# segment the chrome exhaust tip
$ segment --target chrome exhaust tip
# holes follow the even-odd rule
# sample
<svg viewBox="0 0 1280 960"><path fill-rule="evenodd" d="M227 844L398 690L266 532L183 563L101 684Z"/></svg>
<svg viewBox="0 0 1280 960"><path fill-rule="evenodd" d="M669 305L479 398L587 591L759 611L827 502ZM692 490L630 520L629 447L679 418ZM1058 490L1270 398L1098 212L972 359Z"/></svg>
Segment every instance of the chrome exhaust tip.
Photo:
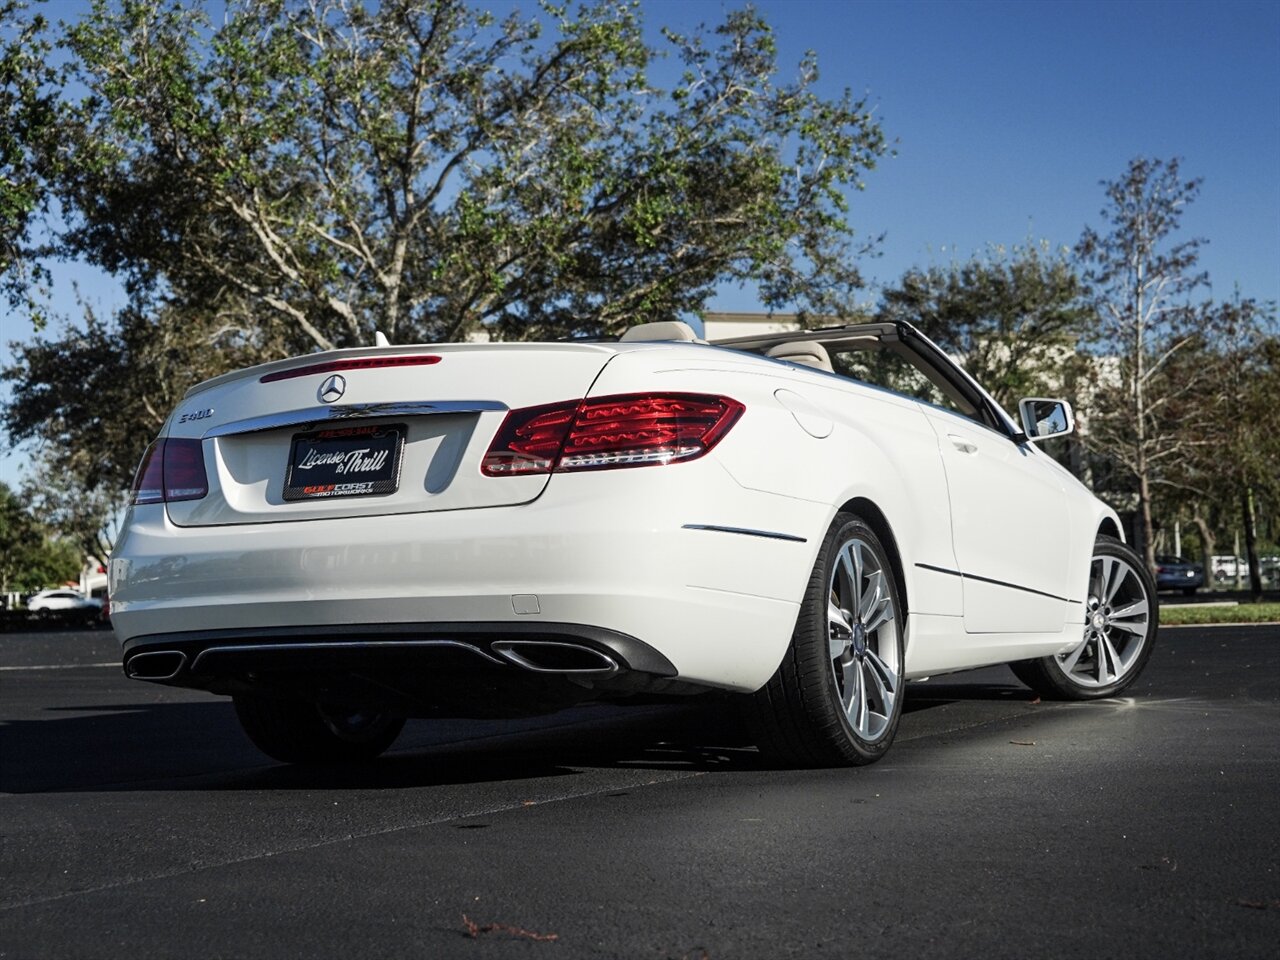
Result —
<svg viewBox="0 0 1280 960"><path fill-rule="evenodd" d="M499 640L491 644L491 649L515 665L531 672L558 674L604 676L616 673L620 670L619 663L607 655L593 648L566 642L534 640Z"/></svg>
<svg viewBox="0 0 1280 960"><path fill-rule="evenodd" d="M125 663L125 674L133 679L156 681L173 679L182 671L186 664L187 658L185 654L179 651L150 651L136 654Z"/></svg>

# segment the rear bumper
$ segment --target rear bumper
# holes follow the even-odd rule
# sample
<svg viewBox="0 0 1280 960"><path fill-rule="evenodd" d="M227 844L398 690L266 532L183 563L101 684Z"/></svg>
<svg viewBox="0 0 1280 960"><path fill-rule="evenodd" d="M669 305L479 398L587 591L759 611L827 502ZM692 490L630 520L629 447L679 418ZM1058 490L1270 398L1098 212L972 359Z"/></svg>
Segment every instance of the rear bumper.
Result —
<svg viewBox="0 0 1280 960"><path fill-rule="evenodd" d="M420 656L428 662L442 653L464 653L487 665L511 666L531 672L601 678L624 672L637 672L663 678L674 678L678 671L662 654L637 639L605 629L547 622L543 623L443 623L357 624L325 627L320 633L315 626L189 631L135 637L124 644L123 663L126 674L134 678L199 686L219 677L283 669L305 669L322 661L374 663L383 654L394 660Z"/></svg>
<svg viewBox="0 0 1280 960"><path fill-rule="evenodd" d="M207 630L138 636L124 643L124 672L132 678L226 694L250 693L300 697L318 702L375 705L404 716L495 718L545 712L588 699L640 693L673 693L674 666L658 652L634 638L601 629L569 624L406 623Z"/></svg>
<svg viewBox="0 0 1280 960"><path fill-rule="evenodd" d="M129 658L164 647L184 653L183 671L214 673L215 662L232 663L225 652L202 655L198 645L245 646L268 643L336 655L338 647L296 646L344 643L369 646L392 635L406 653L408 641L457 641L476 669L512 665L512 648L492 644L527 637L580 645L616 662L619 670L733 690L756 690L771 676L788 644L804 586L831 509L828 505L742 489L712 460L679 466L555 478L539 501L519 506L416 514L202 528L175 527L160 506L134 508L110 565L113 624Z"/></svg>

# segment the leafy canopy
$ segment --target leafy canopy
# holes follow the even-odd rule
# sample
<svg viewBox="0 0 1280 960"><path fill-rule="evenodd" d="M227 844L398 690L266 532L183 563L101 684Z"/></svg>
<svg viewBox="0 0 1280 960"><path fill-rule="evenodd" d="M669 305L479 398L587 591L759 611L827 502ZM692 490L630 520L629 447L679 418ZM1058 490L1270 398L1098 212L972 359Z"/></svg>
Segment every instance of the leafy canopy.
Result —
<svg viewBox="0 0 1280 960"><path fill-rule="evenodd" d="M16 347L2 418L12 442L36 444L37 475L50 503L87 544L97 537L149 440L187 386L224 370L321 348L371 344L376 329L398 342L454 340L480 335L520 340L618 332L632 324L697 310L723 281L751 280L767 305L826 315L848 313L860 282L844 196L887 149L865 100L818 95L816 62L807 56L789 80L780 78L770 26L749 8L728 13L716 28L645 42L638 4L607 0L573 9L551 3L500 20L459 0L232 0L217 23L184 0L95 0L86 16L55 29L0 0L0 13L23 41L6 47L0 93L42 122L21 128L0 172L20 188L4 236L21 238L43 210L53 253L93 264L125 282L130 304L112 318L94 316ZM37 263L28 248L11 247L17 271ZM655 71L674 78L664 89L650 79ZM92 509L74 510L77 493Z"/></svg>
<svg viewBox="0 0 1280 960"><path fill-rule="evenodd" d="M968 371L1008 410L1013 410L1021 397L1061 393L1065 361L1074 357L1076 346L1091 317L1075 267L1063 251L1053 251L1045 242L1005 248L993 245L986 254L962 263L909 270L896 285L883 291L879 313L882 320L908 320L950 354L960 357Z"/></svg>
<svg viewBox="0 0 1280 960"><path fill-rule="evenodd" d="M750 9L731 12L711 34L665 35L665 49L652 49L642 37L639 4L606 1L574 9L545 1L535 16L498 19L456 0L233 1L218 25L182 0L96 0L90 14L67 30L61 42L70 58L66 109L61 140L45 159L51 187L72 219L63 250L126 278L139 304L156 296L181 309L217 314L230 336L266 355L369 343L376 328L399 342L462 339L479 331L509 339L616 333L631 324L698 309L720 282L756 281L766 304L839 315L848 309L859 284L843 195L885 151L884 137L865 100L816 94L817 64L808 56L792 81L780 81L769 25ZM682 74L670 90L654 85L649 72L666 55Z"/></svg>
<svg viewBox="0 0 1280 960"><path fill-rule="evenodd" d="M1218 313L1192 297L1207 278L1198 268L1199 239L1182 239L1179 234L1184 209L1199 196L1200 179L1182 179L1179 161L1139 157L1131 160L1123 176L1103 184L1108 201L1102 212L1106 233L1088 227L1076 248L1086 288L1098 315L1090 340L1104 360L1096 364L1086 442L1099 453L1122 467L1136 482L1142 538L1148 565L1155 568L1155 527L1151 508L1156 486L1168 482L1171 469L1194 449L1208 444L1208 409L1189 402L1213 375L1213 367L1179 363L1180 356L1213 336Z"/></svg>
<svg viewBox="0 0 1280 960"><path fill-rule="evenodd" d="M46 208L46 200L37 160L39 149L55 133L57 112L56 83L58 72L46 62L51 47L45 35L46 22L40 17L24 18L24 6L16 0L0 0L0 291L13 309L24 303L32 306L31 284L49 277L39 258L42 251L33 241L33 225Z"/></svg>
<svg viewBox="0 0 1280 960"><path fill-rule="evenodd" d="M11 592L32 592L47 587L58 585L77 576L80 569L80 554L69 541L55 537L49 527L33 514L30 503L14 492L5 483L0 483L0 601L3 594Z"/></svg>

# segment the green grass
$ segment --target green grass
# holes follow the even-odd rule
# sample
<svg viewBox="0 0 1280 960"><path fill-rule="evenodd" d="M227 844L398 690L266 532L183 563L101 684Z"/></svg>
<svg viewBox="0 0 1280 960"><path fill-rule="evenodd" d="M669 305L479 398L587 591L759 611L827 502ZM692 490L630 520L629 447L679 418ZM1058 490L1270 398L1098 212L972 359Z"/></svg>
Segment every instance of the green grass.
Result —
<svg viewBox="0 0 1280 960"><path fill-rule="evenodd" d="M1272 602L1262 603L1241 603L1236 606L1190 605L1171 607L1163 607L1160 611L1160 624L1165 625L1219 624L1236 624L1280 622L1280 603Z"/></svg>

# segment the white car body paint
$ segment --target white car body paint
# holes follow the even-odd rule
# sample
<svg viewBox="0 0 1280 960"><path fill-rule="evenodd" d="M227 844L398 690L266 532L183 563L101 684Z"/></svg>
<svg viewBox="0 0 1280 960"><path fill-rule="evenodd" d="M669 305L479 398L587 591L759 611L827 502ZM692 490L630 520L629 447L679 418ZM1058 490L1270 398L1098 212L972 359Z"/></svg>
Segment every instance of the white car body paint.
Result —
<svg viewBox="0 0 1280 960"><path fill-rule="evenodd" d="M1120 526L1114 514L1035 446L910 397L791 363L698 343L460 344L353 349L297 358L217 378L191 390L160 435L201 440L209 490L201 499L132 506L109 566L113 626L126 647L149 637L207 630L291 628L314 631L359 624L579 624L632 636L662 654L688 684L737 691L758 690L775 671L787 648L817 551L835 514L848 506L884 517L900 569L906 607L906 678L1064 652L1081 642L1090 554L1101 525ZM644 392L678 392L727 396L746 410L710 453L691 462L551 475L483 476L480 464L508 410L574 399ZM291 437L326 406L408 429L397 492L386 496L285 501L283 487ZM442 358L432 366L344 370L345 394L330 406L316 396L326 372L263 383L261 377L335 360L423 355ZM287 425L238 433L276 417Z"/></svg>

